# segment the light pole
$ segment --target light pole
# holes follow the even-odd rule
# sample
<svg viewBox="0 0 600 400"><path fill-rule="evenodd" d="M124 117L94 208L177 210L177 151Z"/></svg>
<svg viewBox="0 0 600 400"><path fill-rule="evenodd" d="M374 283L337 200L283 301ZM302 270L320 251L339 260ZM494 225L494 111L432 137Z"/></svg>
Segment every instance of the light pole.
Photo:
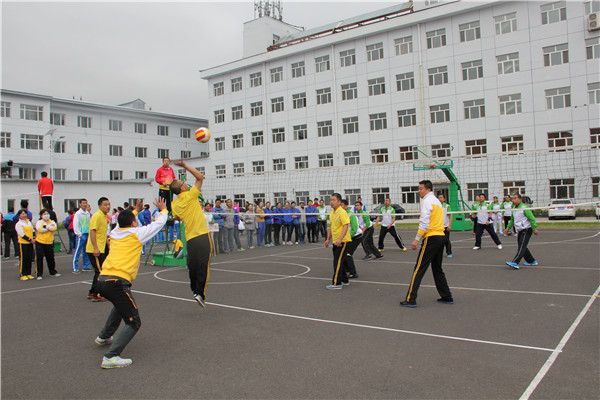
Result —
<svg viewBox="0 0 600 400"><path fill-rule="evenodd" d="M56 129L57 128L55 128L50 130L43 136L46 136L50 135L49 149L50 153L50 168L49 175L50 179L54 180L53 161L54 144L61 142L60 141L65 138L65 136L63 136L59 137L56 141L53 139L53 134L55 133Z"/></svg>

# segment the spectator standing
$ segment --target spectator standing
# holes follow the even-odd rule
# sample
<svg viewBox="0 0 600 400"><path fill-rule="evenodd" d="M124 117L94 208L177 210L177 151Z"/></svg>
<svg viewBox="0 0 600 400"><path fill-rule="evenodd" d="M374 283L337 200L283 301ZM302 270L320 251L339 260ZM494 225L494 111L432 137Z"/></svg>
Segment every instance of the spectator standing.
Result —
<svg viewBox="0 0 600 400"><path fill-rule="evenodd" d="M226 246L225 239L226 241L226 231L224 228L224 224L225 216L224 214L225 210L221 206L221 199L216 199L214 207L210 210L213 214L213 218L219 229L215 235L217 240L214 242L216 243L215 248L217 248L220 253L224 253Z"/></svg>
<svg viewBox="0 0 600 400"><path fill-rule="evenodd" d="M260 201L256 210L257 230L256 229L257 239L257 247L262 247L265 230L265 214L263 209L264 205L262 201Z"/></svg>
<svg viewBox="0 0 600 400"><path fill-rule="evenodd" d="M48 176L47 172L44 171L40 173L42 177L38 182L38 191L41 199L42 207L49 211L53 210L52 200L53 190L54 189L53 182Z"/></svg>
<svg viewBox="0 0 600 400"><path fill-rule="evenodd" d="M247 239L247 246L250 250L254 248L253 237L257 227L257 219L254 210L253 204L248 203L247 207L247 211L243 214L243 222L244 222Z"/></svg>
<svg viewBox="0 0 600 400"><path fill-rule="evenodd" d="M72 272L76 274L80 273L79 264L79 257L83 255L83 271L92 271L89 259L84 253L88 238L89 232L89 223L91 216L90 212L88 210L88 203L86 199L82 199L79 201L80 209L75 214L73 220L73 230L76 237L76 244L73 256L72 265Z"/></svg>
<svg viewBox="0 0 600 400"><path fill-rule="evenodd" d="M1 230L3 234L4 238L4 253L3 255L5 259L10 258L10 246L11 242L13 243L14 253L14 257L18 258L20 254L18 242L18 236L15 229L16 222L13 220L16 216L14 213L14 207L8 207L8 213L4 217L2 221Z"/></svg>
<svg viewBox="0 0 600 400"><path fill-rule="evenodd" d="M166 157L162 159L163 165L158 169L155 176L155 180L159 185L159 192L158 194L159 198L165 199L166 206L169 212L171 212L171 206L172 196L169 185L175 180L175 175L173 170L170 166L170 159Z"/></svg>
<svg viewBox="0 0 600 400"><path fill-rule="evenodd" d="M36 224L35 229L37 233L35 244L36 262L36 280L42 280L43 276L43 261L45 257L48 266L48 270L51 276L58 277L62 275L57 272L55 267L54 246L54 233L57 229L57 225L55 221L51 220L49 210L43 208L40 212L40 219Z"/></svg>

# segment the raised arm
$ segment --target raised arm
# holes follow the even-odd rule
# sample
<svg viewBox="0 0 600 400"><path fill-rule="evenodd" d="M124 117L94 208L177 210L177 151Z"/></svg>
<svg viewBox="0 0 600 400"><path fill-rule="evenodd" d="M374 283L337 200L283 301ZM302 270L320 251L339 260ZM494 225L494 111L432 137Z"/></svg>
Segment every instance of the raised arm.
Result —
<svg viewBox="0 0 600 400"><path fill-rule="evenodd" d="M196 180L195 185L199 191L201 191L202 183L203 185L204 176L201 172L194 168L188 165L182 160L173 160L172 163L185 169L191 173L195 178Z"/></svg>

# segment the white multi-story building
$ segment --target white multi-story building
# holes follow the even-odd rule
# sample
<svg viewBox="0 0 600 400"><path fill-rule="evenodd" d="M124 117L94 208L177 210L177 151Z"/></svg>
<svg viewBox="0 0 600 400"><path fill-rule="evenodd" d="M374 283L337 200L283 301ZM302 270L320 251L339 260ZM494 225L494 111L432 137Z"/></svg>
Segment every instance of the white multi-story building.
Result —
<svg viewBox="0 0 600 400"><path fill-rule="evenodd" d="M2 213L11 205L18 209L20 200L29 200L31 212L39 210L37 182L44 170L55 182L53 205L58 215L63 216L69 208L76 208L78 198L87 198L95 210L98 197L107 196L115 208L134 198L142 198L149 204L158 194L158 186L154 181L156 171L162 164L162 157L199 159L208 156L208 145L196 142L194 134L199 127L208 125L206 119L162 113L145 109L145 103L140 99L118 106L106 105L9 90L1 90L1 125L0 152L2 163Z"/></svg>
<svg viewBox="0 0 600 400"><path fill-rule="evenodd" d="M210 197L229 197L238 200L270 200L320 198L336 190L352 199L360 195L368 204L379 203L386 196L413 209L417 208L417 180L429 177L442 192L449 182L439 170L421 171L431 158L449 157L467 202L479 191L495 197L517 190L528 195L540 206L552 198L569 197L581 202L598 199L600 124L600 32L597 28L600 9L599 1L428 1L401 4L304 32L266 16L246 23L244 58L200 72L208 82L212 139L210 157L201 162L208 174L223 179L206 187ZM271 29L272 35L266 35L258 26ZM265 51L255 54L261 43Z"/></svg>

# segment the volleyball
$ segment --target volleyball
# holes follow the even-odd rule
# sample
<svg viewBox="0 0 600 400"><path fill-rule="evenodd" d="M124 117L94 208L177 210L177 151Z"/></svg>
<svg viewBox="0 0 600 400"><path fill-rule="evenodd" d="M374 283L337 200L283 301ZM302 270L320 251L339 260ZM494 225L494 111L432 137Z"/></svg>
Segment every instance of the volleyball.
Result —
<svg viewBox="0 0 600 400"><path fill-rule="evenodd" d="M198 129L197 129L195 133L195 137L197 141L204 143L207 143L210 139L210 132L208 128L202 127Z"/></svg>

